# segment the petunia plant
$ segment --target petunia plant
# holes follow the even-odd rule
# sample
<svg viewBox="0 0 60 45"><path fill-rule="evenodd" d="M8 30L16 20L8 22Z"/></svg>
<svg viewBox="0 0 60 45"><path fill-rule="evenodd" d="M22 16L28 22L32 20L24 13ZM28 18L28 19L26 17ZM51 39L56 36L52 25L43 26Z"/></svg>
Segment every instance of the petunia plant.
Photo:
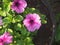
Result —
<svg viewBox="0 0 60 45"><path fill-rule="evenodd" d="M47 23L46 18L46 17L43 13L42 15L38 9L28 7L28 5L26 1L27 0L1 0L0 3L1 1L0 8L0 45L34 45L32 40L34 35L36 35L37 31L39 30L42 25L42 24L46 24Z"/></svg>

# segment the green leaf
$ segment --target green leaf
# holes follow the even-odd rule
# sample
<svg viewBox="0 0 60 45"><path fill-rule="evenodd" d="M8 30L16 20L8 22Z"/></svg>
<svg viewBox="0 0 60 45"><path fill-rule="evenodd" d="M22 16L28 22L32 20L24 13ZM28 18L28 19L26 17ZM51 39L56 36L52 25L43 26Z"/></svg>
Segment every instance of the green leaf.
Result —
<svg viewBox="0 0 60 45"><path fill-rule="evenodd" d="M3 0L3 2L9 2L7 0Z"/></svg>
<svg viewBox="0 0 60 45"><path fill-rule="evenodd" d="M13 23L19 22L23 20L23 17L20 15L16 15L18 16L14 16L12 20L12 24Z"/></svg>
<svg viewBox="0 0 60 45"><path fill-rule="evenodd" d="M32 42L32 38L30 37L26 37L26 39L24 41L27 43L31 43Z"/></svg>
<svg viewBox="0 0 60 45"><path fill-rule="evenodd" d="M3 0L4 3L8 3L12 0Z"/></svg>
<svg viewBox="0 0 60 45"><path fill-rule="evenodd" d="M23 24L20 30L22 32L20 33L24 36L27 36L28 31L26 29Z"/></svg>
<svg viewBox="0 0 60 45"><path fill-rule="evenodd" d="M41 14L41 19L46 19L46 16L43 14Z"/></svg>
<svg viewBox="0 0 60 45"><path fill-rule="evenodd" d="M42 24L46 24L48 22L45 20L41 20Z"/></svg>
<svg viewBox="0 0 60 45"><path fill-rule="evenodd" d="M5 12L9 12L10 10L11 3L10 2L8 3L4 3L3 5L3 9Z"/></svg>
<svg viewBox="0 0 60 45"><path fill-rule="evenodd" d="M12 22L12 15L11 15L8 13L7 12L7 17L4 18L3 21L4 24L7 24Z"/></svg>
<svg viewBox="0 0 60 45"><path fill-rule="evenodd" d="M19 23L15 24L14 28L17 30L20 30L21 29L21 25L22 24Z"/></svg>
<svg viewBox="0 0 60 45"><path fill-rule="evenodd" d="M32 38L30 37L26 37L24 41L25 41L25 45L34 45L32 41Z"/></svg>
<svg viewBox="0 0 60 45"><path fill-rule="evenodd" d="M5 11L0 11L0 16L1 16L5 17L6 15Z"/></svg>
<svg viewBox="0 0 60 45"><path fill-rule="evenodd" d="M42 24L46 24L47 23L46 19L46 15L42 14L40 15Z"/></svg>
<svg viewBox="0 0 60 45"><path fill-rule="evenodd" d="M19 22L23 20L23 17L20 15L18 15L14 17L16 22Z"/></svg>
<svg viewBox="0 0 60 45"><path fill-rule="evenodd" d="M13 17L12 22L12 23L16 23L15 19Z"/></svg>
<svg viewBox="0 0 60 45"><path fill-rule="evenodd" d="M10 17L6 17L3 19L3 23L6 24L11 23L12 22L12 18Z"/></svg>
<svg viewBox="0 0 60 45"><path fill-rule="evenodd" d="M17 40L17 45L25 45L23 40Z"/></svg>
<svg viewBox="0 0 60 45"><path fill-rule="evenodd" d="M25 12L23 14L24 16L29 13L35 13L40 14L40 11L34 8L26 8Z"/></svg>
<svg viewBox="0 0 60 45"><path fill-rule="evenodd" d="M8 27L8 32L13 33L13 30L9 28Z"/></svg>
<svg viewBox="0 0 60 45"><path fill-rule="evenodd" d="M10 23L10 19L7 17L3 19L3 22L6 23Z"/></svg>

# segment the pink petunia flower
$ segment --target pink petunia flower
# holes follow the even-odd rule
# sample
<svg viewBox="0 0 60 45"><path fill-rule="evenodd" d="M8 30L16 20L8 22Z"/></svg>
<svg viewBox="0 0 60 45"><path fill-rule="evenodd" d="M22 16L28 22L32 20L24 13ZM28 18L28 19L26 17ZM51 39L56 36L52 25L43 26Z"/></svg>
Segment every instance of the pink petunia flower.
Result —
<svg viewBox="0 0 60 45"><path fill-rule="evenodd" d="M23 24L27 27L28 31L33 32L36 30L37 30L41 27L41 23L40 16L38 14L34 13L32 14L27 14L25 20L24 18Z"/></svg>
<svg viewBox="0 0 60 45"><path fill-rule="evenodd" d="M25 9L27 6L27 2L24 0L15 0L12 2L11 9L17 12L18 13L23 13Z"/></svg>
<svg viewBox="0 0 60 45"><path fill-rule="evenodd" d="M3 25L2 21L2 17L0 17L0 25Z"/></svg>
<svg viewBox="0 0 60 45"><path fill-rule="evenodd" d="M12 39L13 37L9 34L11 33L5 32L4 34L0 36L0 45L2 45L12 43Z"/></svg>

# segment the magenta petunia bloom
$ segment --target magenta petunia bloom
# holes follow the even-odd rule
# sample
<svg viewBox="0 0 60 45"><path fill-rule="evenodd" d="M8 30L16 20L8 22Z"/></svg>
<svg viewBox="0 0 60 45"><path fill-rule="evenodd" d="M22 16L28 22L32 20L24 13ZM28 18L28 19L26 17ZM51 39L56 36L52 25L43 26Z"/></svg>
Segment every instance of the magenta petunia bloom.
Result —
<svg viewBox="0 0 60 45"><path fill-rule="evenodd" d="M27 27L28 31L33 32L36 30L37 30L41 27L41 23L40 16L38 14L34 13L32 14L27 14L25 20L24 18L23 24Z"/></svg>
<svg viewBox="0 0 60 45"><path fill-rule="evenodd" d="M3 25L2 21L3 23L2 18L3 17L0 17L0 25Z"/></svg>
<svg viewBox="0 0 60 45"><path fill-rule="evenodd" d="M5 32L4 34L0 36L0 45L2 45L12 43L12 38L13 38L10 34L9 32Z"/></svg>
<svg viewBox="0 0 60 45"><path fill-rule="evenodd" d="M17 12L18 13L23 13L25 9L27 6L27 2L24 0L15 0L12 2L11 9Z"/></svg>

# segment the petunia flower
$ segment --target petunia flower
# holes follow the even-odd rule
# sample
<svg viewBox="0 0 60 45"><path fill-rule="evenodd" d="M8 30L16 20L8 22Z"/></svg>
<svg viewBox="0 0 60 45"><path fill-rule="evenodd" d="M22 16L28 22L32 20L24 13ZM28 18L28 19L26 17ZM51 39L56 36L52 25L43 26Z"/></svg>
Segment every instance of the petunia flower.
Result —
<svg viewBox="0 0 60 45"><path fill-rule="evenodd" d="M27 6L27 2L24 0L15 0L12 2L11 9L17 12L18 13L23 13L25 9Z"/></svg>
<svg viewBox="0 0 60 45"><path fill-rule="evenodd" d="M0 36L0 45L2 45L12 43L12 39L13 37L9 34L11 33L5 32L4 34Z"/></svg>
<svg viewBox="0 0 60 45"><path fill-rule="evenodd" d="M23 23L26 27L28 30L28 31L33 32L36 30L37 30L41 27L41 23L40 16L38 14L34 13L32 14L27 14L25 19L24 19Z"/></svg>
<svg viewBox="0 0 60 45"><path fill-rule="evenodd" d="M0 25L3 25L2 21L2 17L0 17Z"/></svg>

